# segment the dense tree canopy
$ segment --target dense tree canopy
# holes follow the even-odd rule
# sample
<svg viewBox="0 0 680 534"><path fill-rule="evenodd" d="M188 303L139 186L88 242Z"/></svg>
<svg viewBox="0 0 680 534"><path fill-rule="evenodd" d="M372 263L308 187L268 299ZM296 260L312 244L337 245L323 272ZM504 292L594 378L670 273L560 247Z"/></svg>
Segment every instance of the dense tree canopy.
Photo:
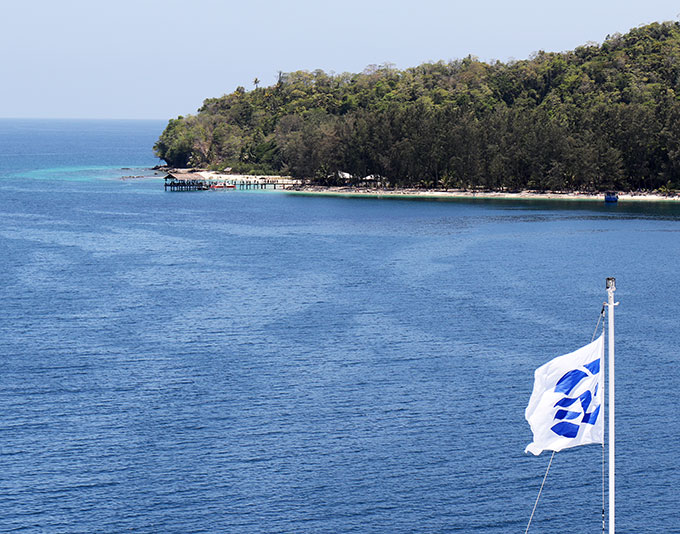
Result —
<svg viewBox="0 0 680 534"><path fill-rule="evenodd" d="M218 169L229 167L244 173L284 173L322 184L340 183L347 172L357 181L370 175L386 186L557 190L652 189L680 187L680 23L655 23L608 37L602 45L586 45L564 53L539 52L529 60L489 64L470 57L455 61L424 64L401 71L391 65L369 66L363 73L331 75L320 70L280 73L276 85L246 90L240 86L232 94L207 99L196 114L171 120L154 147L156 154L172 166L207 166Z"/></svg>

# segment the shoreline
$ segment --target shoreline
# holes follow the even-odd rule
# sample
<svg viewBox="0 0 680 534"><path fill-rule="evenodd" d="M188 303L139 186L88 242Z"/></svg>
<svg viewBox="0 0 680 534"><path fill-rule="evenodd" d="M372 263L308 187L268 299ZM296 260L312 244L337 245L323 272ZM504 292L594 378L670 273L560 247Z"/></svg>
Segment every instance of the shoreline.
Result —
<svg viewBox="0 0 680 534"><path fill-rule="evenodd" d="M461 189L421 189L407 188L385 189L345 186L302 185L299 180L288 176L272 175L250 175L225 173L198 168L174 168L167 166L157 166L150 169L156 172L194 174L205 180L240 180L246 182L256 182L263 179L275 181L282 186L281 192L292 195L307 196L328 196L350 198L382 198L408 200L468 200L472 199L491 200L544 200L604 202L604 192L542 192L531 190L513 191L473 191ZM618 202L645 202L680 203L680 194L665 195L646 191L648 192L618 192Z"/></svg>
<svg viewBox="0 0 680 534"><path fill-rule="evenodd" d="M288 188L283 191L289 194L305 196L329 196L351 198L385 198L418 200L462 200L479 199L486 200L490 199L501 200L551 200L574 201L604 202L604 193L586 193L570 192L566 193L526 191L513 192L491 191L476 192L464 190L377 189L326 186L304 186L295 188ZM618 193L618 202L659 202L680 203L680 196L668 196L652 193Z"/></svg>

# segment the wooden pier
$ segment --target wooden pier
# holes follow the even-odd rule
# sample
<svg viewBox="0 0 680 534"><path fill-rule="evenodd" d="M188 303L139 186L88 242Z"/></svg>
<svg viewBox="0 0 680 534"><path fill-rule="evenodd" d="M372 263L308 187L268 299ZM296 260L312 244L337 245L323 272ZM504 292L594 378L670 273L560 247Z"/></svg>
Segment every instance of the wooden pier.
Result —
<svg viewBox="0 0 680 534"><path fill-rule="evenodd" d="M227 189L254 190L273 189L282 189L293 180L283 178L261 177L230 177L227 175L219 175L210 173L196 172L169 172L164 179L164 191L201 191Z"/></svg>

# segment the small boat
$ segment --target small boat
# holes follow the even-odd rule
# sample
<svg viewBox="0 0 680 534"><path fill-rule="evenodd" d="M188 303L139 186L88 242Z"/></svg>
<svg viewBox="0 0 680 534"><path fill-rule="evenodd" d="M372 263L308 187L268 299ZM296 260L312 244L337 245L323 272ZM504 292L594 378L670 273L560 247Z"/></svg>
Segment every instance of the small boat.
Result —
<svg viewBox="0 0 680 534"><path fill-rule="evenodd" d="M220 183L214 183L210 185L211 190L212 189L235 189L236 185L234 184Z"/></svg>
<svg viewBox="0 0 680 534"><path fill-rule="evenodd" d="M605 194L605 203L616 203L618 200L618 193L615 191L606 191Z"/></svg>

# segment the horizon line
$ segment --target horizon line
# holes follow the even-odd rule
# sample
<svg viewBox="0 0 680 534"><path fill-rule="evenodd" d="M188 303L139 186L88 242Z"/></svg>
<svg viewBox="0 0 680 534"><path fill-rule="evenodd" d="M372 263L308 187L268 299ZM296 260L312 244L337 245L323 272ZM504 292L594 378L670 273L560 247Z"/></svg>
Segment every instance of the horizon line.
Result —
<svg viewBox="0 0 680 534"><path fill-rule="evenodd" d="M82 120L86 121L103 120L108 120L113 121L117 120L124 121L168 121L168 118L137 118L115 117L43 117L19 117L15 116L11 117L7 116L0 116L0 120Z"/></svg>

